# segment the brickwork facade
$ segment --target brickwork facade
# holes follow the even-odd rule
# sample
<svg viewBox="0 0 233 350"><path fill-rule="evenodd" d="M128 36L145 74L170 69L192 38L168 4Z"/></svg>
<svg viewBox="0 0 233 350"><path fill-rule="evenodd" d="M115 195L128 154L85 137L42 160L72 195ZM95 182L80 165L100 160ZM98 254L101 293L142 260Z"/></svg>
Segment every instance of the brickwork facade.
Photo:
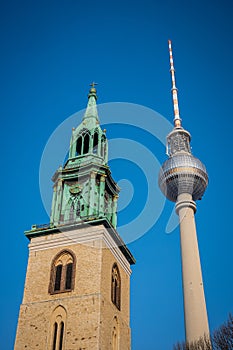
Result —
<svg viewBox="0 0 233 350"><path fill-rule="evenodd" d="M130 350L129 301L130 271L130 265L122 252L114 243L108 232L103 225L93 227L81 228L71 232L63 232L31 238L28 263L23 300L20 311L15 346L15 350L62 350ZM75 258L75 269L73 290L51 293L51 271L54 259L58 254L64 250L72 252ZM116 263L118 267L121 279L121 305L120 310L114 305L111 299L111 282L112 266ZM54 335L55 331L59 340L54 344ZM63 346L60 348L60 341Z"/></svg>

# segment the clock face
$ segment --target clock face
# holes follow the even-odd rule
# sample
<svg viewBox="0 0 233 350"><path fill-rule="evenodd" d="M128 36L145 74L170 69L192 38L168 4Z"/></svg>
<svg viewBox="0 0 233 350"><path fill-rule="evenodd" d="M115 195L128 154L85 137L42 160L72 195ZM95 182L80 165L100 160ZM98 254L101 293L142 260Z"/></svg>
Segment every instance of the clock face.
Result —
<svg viewBox="0 0 233 350"><path fill-rule="evenodd" d="M82 186L81 186L77 184L77 185L70 187L70 189L69 190L72 195L74 195L79 194L82 190Z"/></svg>

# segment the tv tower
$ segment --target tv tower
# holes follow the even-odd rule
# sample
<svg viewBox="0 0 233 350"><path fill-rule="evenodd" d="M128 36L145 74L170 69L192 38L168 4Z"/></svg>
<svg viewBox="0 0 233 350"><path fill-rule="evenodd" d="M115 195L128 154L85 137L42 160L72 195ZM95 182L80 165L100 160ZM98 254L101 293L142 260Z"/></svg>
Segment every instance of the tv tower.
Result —
<svg viewBox="0 0 233 350"><path fill-rule="evenodd" d="M206 169L202 162L192 155L190 144L191 137L189 132L183 129L179 111L177 91L175 79L175 72L173 60L171 41L169 39L170 68L172 83L172 92L174 111L174 127L167 137L167 153L169 157L161 167L159 175L159 186L164 195L170 200L176 203L176 213L179 215L182 269L185 324L186 341L189 342L197 340L205 335L209 336L208 320L205 299L202 276L198 245L194 215L196 211L196 205L195 201L201 199L204 193L208 183L208 177Z"/></svg>

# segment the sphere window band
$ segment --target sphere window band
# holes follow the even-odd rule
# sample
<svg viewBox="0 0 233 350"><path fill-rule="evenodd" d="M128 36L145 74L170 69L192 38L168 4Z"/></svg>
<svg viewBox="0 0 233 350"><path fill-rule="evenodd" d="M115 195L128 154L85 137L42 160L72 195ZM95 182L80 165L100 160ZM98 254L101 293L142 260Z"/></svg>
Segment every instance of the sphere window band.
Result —
<svg viewBox="0 0 233 350"><path fill-rule="evenodd" d="M169 200L176 202L177 196L182 193L187 193L191 194L194 200L201 199L204 193L208 183L208 177L205 166L203 165L201 161L190 154L176 154L165 161L160 171L159 176L159 185L161 190Z"/></svg>

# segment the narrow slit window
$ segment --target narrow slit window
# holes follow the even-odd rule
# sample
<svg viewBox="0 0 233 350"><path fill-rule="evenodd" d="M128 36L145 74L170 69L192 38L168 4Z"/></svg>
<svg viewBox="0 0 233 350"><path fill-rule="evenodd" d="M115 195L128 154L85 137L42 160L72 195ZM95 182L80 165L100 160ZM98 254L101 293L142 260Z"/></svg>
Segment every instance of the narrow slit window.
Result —
<svg viewBox="0 0 233 350"><path fill-rule="evenodd" d="M68 290L66 289L71 289L72 281L72 275L73 267L73 263L69 263L68 265L67 263L66 270L66 280L65 289Z"/></svg>
<svg viewBox="0 0 233 350"><path fill-rule="evenodd" d="M56 350L56 346L57 334L58 326L57 322L54 323L53 332L53 339L52 350Z"/></svg>
<svg viewBox="0 0 233 350"><path fill-rule="evenodd" d="M114 304L117 305L117 299L118 285L117 286L118 283L116 278L114 286Z"/></svg>
<svg viewBox="0 0 233 350"><path fill-rule="evenodd" d="M96 132L94 133L93 142L93 153L96 154L98 153L98 133Z"/></svg>
<svg viewBox="0 0 233 350"><path fill-rule="evenodd" d="M80 137L82 136L78 137L76 144L76 156L78 156L82 154L82 137Z"/></svg>
<svg viewBox="0 0 233 350"><path fill-rule="evenodd" d="M111 290L111 299L114 305L120 310L121 298L121 282L119 270L116 264L114 264L112 270Z"/></svg>
<svg viewBox="0 0 233 350"><path fill-rule="evenodd" d="M56 265L56 269L55 282L54 291L59 291L61 287L61 281L62 269L62 265L58 265L57 267Z"/></svg>
<svg viewBox="0 0 233 350"><path fill-rule="evenodd" d="M63 343L64 329L64 322L61 322L60 327L60 333L59 346L59 350L62 350L63 348Z"/></svg>
<svg viewBox="0 0 233 350"><path fill-rule="evenodd" d="M84 139L83 144L83 154L85 154L89 152L89 140L90 138L88 133L87 132L84 136L83 141Z"/></svg>

